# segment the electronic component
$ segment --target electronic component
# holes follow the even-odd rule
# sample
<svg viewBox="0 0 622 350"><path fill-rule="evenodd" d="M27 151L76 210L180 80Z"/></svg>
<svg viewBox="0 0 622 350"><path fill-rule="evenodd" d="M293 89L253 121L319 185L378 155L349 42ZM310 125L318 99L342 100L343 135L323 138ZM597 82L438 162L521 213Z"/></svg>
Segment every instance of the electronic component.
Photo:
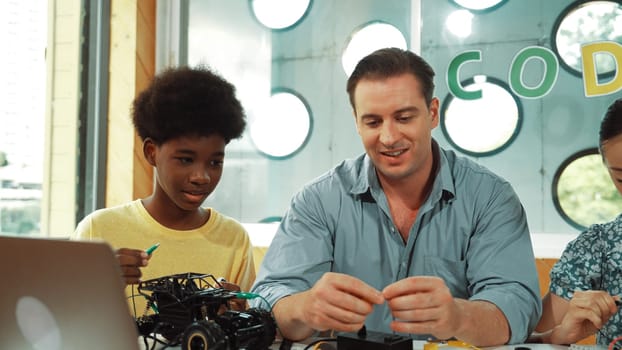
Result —
<svg viewBox="0 0 622 350"><path fill-rule="evenodd" d="M413 342L411 338L395 334L386 333L371 331L367 331L364 326L360 331L356 333L342 332L337 334L337 349L342 350L413 350Z"/></svg>

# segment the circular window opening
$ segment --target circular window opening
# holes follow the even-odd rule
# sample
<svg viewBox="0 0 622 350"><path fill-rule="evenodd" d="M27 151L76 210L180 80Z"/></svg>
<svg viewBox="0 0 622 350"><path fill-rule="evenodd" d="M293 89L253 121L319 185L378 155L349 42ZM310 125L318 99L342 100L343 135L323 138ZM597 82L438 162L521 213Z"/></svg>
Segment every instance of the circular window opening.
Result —
<svg viewBox="0 0 622 350"><path fill-rule="evenodd" d="M310 0L252 0L250 1L252 12L257 20L263 25L271 29L277 30L290 28L299 22L305 15L310 7Z"/></svg>
<svg viewBox="0 0 622 350"><path fill-rule="evenodd" d="M364 57L376 50L389 47L395 47L403 49L407 49L406 39L402 33L393 25L383 22L372 22L363 26L356 30L351 34L344 51L342 55L342 66L348 78L358 62Z"/></svg>
<svg viewBox="0 0 622 350"><path fill-rule="evenodd" d="M441 109L441 128L445 136L452 145L463 153L474 156L488 156L499 152L510 145L518 134L522 123L522 112L519 100L510 91L508 86L502 81L495 78L483 76L477 76L462 82L462 88L467 91L481 91L481 97L474 100L464 100L449 94L445 100Z"/></svg>
<svg viewBox="0 0 622 350"><path fill-rule="evenodd" d="M494 9L503 5L507 0L453 0L454 3L463 8L475 11L481 11L490 10Z"/></svg>
<svg viewBox="0 0 622 350"><path fill-rule="evenodd" d="M258 116L250 123L250 137L255 147L263 154L271 158L285 158L293 156L296 153L305 145L310 134L312 121L309 108L304 100L294 92L289 90L279 89L273 92L271 96L261 108Z"/></svg>
<svg viewBox="0 0 622 350"><path fill-rule="evenodd" d="M553 28L553 40L552 47L559 57L562 65L566 70L575 75L582 76L581 46L593 42L605 41L622 42L622 4L614 1L582 1L576 2L565 9L558 18ZM616 70L616 60L612 55L603 52L594 54L594 65L599 78L612 77Z"/></svg>
<svg viewBox="0 0 622 350"><path fill-rule="evenodd" d="M552 194L555 207L564 220L579 230L584 230L592 224L605 222L613 220L620 212L622 205L622 199L612 181L599 153L597 148L592 148L575 153L561 164L554 176L552 187Z"/></svg>

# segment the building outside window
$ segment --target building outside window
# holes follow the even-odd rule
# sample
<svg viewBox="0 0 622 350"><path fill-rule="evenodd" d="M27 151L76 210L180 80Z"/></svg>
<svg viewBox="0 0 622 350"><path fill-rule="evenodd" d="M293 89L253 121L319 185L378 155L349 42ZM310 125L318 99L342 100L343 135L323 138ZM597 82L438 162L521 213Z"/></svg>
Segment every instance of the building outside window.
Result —
<svg viewBox="0 0 622 350"><path fill-rule="evenodd" d="M0 234L40 234L40 224L42 189L45 106L46 66L45 58L47 34L47 0L9 0L0 2L0 44L3 48L3 53L0 57L0 141Z"/></svg>

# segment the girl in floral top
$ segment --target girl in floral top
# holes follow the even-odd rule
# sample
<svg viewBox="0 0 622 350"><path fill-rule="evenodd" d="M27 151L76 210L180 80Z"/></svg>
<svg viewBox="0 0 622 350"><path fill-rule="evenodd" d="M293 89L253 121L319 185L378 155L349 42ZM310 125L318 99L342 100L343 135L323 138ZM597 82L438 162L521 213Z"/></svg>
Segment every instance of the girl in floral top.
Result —
<svg viewBox="0 0 622 350"><path fill-rule="evenodd" d="M593 225L568 244L561 257L553 268L550 275L551 279L549 290L543 301L543 315L536 329L537 333L530 339L555 344L571 344L596 333L598 345L608 345L614 341L622 343L617 337L622 336L622 316L617 307L622 292L622 214L611 222ZM601 123L600 130L599 148L605 165L618 192L622 193L622 99L618 99L609 108Z"/></svg>

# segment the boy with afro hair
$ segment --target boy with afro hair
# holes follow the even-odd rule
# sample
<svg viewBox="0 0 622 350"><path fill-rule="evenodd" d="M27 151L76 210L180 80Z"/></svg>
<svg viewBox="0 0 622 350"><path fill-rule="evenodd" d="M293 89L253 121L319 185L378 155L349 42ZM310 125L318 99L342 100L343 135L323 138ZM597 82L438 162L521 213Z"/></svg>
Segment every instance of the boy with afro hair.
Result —
<svg viewBox="0 0 622 350"><path fill-rule="evenodd" d="M210 274L227 279L226 288L249 290L255 277L251 244L247 232L239 222L218 212L212 208L205 208L201 205L217 186L222 174L226 144L242 135L246 124L243 108L235 96L235 87L206 67L181 67L168 69L157 75L148 87L133 101L132 118L134 126L143 143L143 154L148 163L155 168L155 185L151 195L119 206L97 210L85 217L77 226L73 238L85 240L103 239L115 249L124 280L129 285L145 280L178 273L193 272ZM160 242L158 250L151 256L143 249ZM128 294L133 292L128 286Z"/></svg>

